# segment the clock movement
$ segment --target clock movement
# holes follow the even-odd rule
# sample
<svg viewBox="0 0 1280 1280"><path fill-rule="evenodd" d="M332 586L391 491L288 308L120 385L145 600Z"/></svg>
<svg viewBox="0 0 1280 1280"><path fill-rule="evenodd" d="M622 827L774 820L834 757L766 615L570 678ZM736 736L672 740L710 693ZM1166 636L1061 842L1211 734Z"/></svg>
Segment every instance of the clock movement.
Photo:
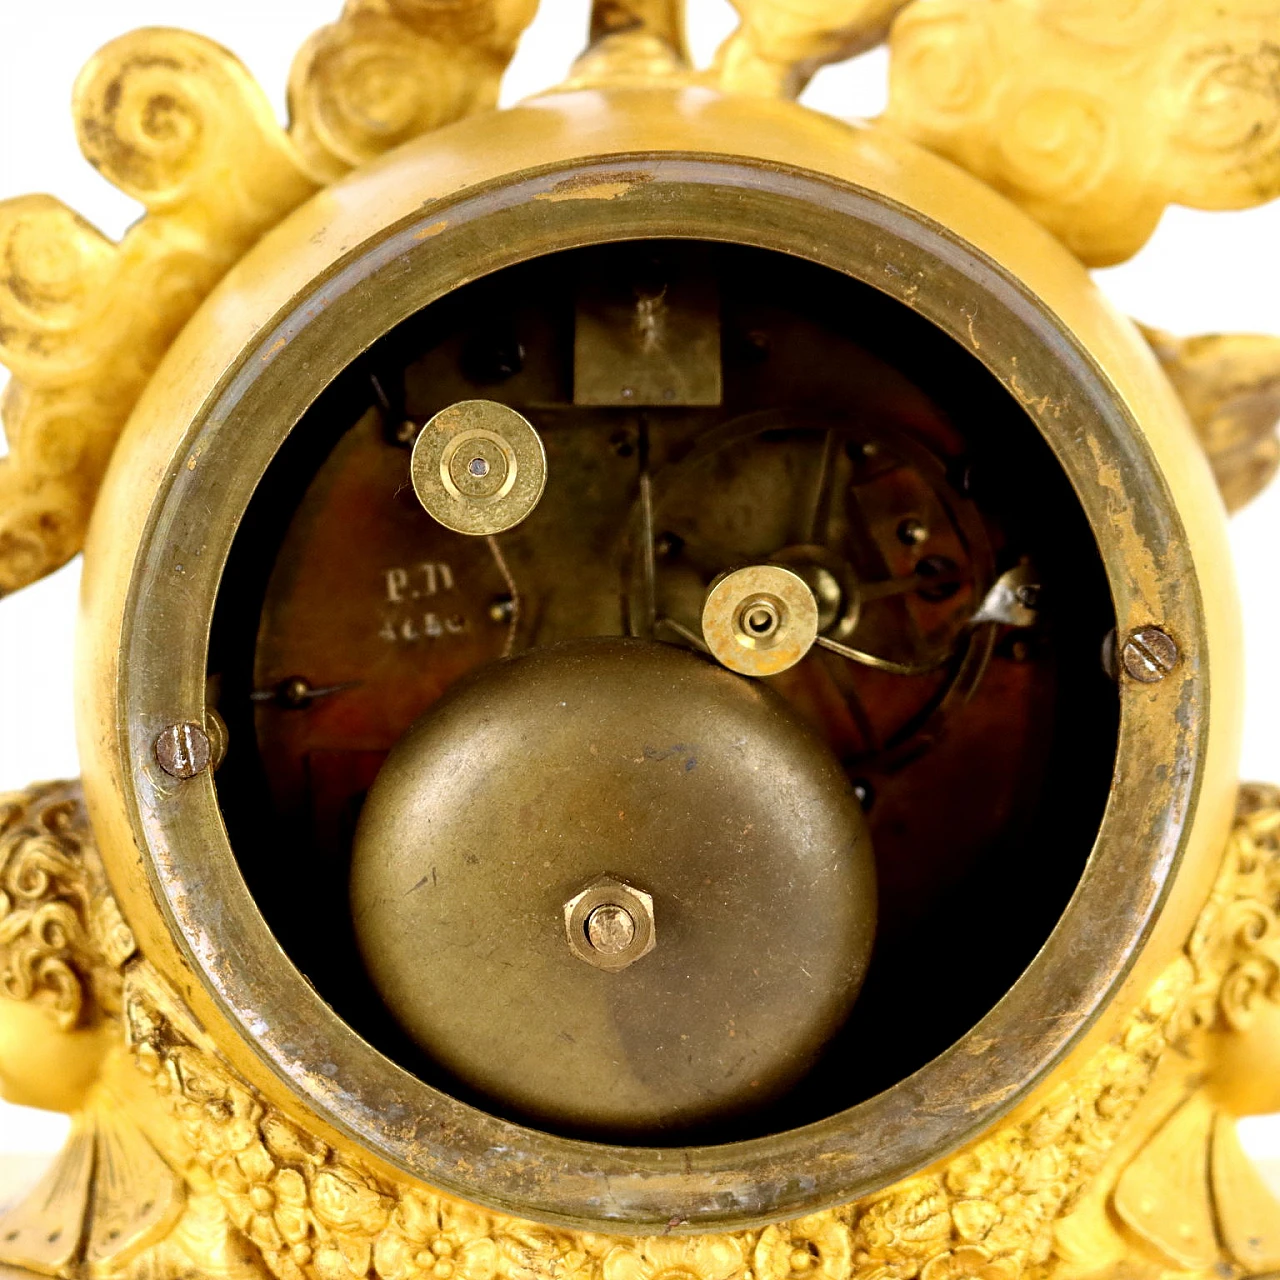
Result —
<svg viewBox="0 0 1280 1280"><path fill-rule="evenodd" d="M76 85L75 116L85 156L147 211L116 245L49 196L0 203L0 356L13 372L0 473L0 585L14 591L85 551L77 688L82 778L0 799L0 1081L13 1099L72 1113L72 1137L43 1184L0 1220L0 1276L441 1280L992 1280L1264 1275L1280 1269L1280 1210L1239 1146L1235 1119L1280 1105L1280 793L1237 782L1242 664L1225 526L1280 462L1280 339L1248 335L1177 339L1114 313L1086 269L1132 256L1170 203L1239 208L1280 195L1279 8L1270 0L740 2L741 23L706 70L689 64L678 5L598 3L586 51L562 87L499 112L496 87L532 8L522 0L351 0L294 63L287 129L233 55L188 32L144 29L104 48ZM817 67L889 40L893 90L882 120L848 124L793 101Z"/></svg>

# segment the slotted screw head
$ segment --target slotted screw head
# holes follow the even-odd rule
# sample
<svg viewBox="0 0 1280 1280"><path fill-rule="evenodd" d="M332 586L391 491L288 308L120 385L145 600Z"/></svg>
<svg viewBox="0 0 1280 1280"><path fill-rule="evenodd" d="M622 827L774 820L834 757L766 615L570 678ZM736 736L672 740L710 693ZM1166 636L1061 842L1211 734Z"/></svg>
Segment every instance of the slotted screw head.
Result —
<svg viewBox="0 0 1280 1280"><path fill-rule="evenodd" d="M1142 683L1157 683L1164 679L1176 666L1180 656L1179 648L1173 639L1163 630L1154 626L1147 626L1134 631L1124 645L1121 657L1124 670L1132 678Z"/></svg>
<svg viewBox="0 0 1280 1280"><path fill-rule="evenodd" d="M157 761L162 769L172 777L183 780L191 779L206 770L212 762L213 753L210 740L203 727L188 721L168 726L157 737L154 748Z"/></svg>

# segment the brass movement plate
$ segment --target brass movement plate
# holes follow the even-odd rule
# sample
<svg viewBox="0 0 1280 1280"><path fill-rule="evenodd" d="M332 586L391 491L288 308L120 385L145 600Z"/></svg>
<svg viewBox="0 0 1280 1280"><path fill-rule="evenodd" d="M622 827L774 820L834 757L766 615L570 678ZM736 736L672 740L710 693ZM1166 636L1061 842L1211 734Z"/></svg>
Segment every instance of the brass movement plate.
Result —
<svg viewBox="0 0 1280 1280"><path fill-rule="evenodd" d="M686 264L662 245L636 246L637 273L615 277L588 277L581 282L575 321L574 403L586 406L713 406L721 403L723 393L719 302L713 281L685 269Z"/></svg>

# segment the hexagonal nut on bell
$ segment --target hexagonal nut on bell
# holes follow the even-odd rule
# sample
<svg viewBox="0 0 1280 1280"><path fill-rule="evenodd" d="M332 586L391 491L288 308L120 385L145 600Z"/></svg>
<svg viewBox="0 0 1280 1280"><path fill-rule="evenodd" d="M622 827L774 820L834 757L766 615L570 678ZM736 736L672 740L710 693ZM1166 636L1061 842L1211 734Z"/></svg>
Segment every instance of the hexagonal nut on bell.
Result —
<svg viewBox="0 0 1280 1280"><path fill-rule="evenodd" d="M621 971L652 952L656 945L656 935L653 898L650 894L612 876L598 878L564 904L564 918L567 937L571 953L596 968L611 972Z"/></svg>

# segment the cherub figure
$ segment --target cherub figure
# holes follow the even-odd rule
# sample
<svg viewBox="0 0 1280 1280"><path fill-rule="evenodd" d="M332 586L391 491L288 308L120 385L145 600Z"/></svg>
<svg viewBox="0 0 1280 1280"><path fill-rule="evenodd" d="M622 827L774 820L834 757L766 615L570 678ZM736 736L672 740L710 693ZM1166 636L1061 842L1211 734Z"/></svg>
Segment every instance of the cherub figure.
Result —
<svg viewBox="0 0 1280 1280"><path fill-rule="evenodd" d="M93 937L95 931L110 937L120 963L134 950L132 938L115 911L97 855L86 851L83 839L87 831L77 789L55 784L0 797L0 997L0 1093L19 1105L72 1113L82 1108L112 1046L119 1040L120 980L118 968L102 961Z"/></svg>
<svg viewBox="0 0 1280 1280"><path fill-rule="evenodd" d="M1280 1269L1280 1205L1240 1146L1235 1123L1243 1116L1280 1111L1280 788L1245 787L1224 868L1183 956L1175 963L1189 989L1181 1021L1158 1074L1106 1168L1072 1212L1057 1224L1058 1276L1123 1275L1133 1277L1195 1274L1216 1277L1271 1274Z"/></svg>
<svg viewBox="0 0 1280 1280"><path fill-rule="evenodd" d="M11 1102L72 1114L72 1136L48 1174L27 1198L0 1218L0 1272L7 1265L52 1277L127 1277L146 1280L194 1275L256 1280L264 1273L255 1254L232 1227L215 1192L181 1176L184 1153L166 1150L166 1129L150 1088L132 1062L121 1025L123 968L135 954L137 944L119 912L91 837L78 784L51 784L0 797L0 1095Z"/></svg>

